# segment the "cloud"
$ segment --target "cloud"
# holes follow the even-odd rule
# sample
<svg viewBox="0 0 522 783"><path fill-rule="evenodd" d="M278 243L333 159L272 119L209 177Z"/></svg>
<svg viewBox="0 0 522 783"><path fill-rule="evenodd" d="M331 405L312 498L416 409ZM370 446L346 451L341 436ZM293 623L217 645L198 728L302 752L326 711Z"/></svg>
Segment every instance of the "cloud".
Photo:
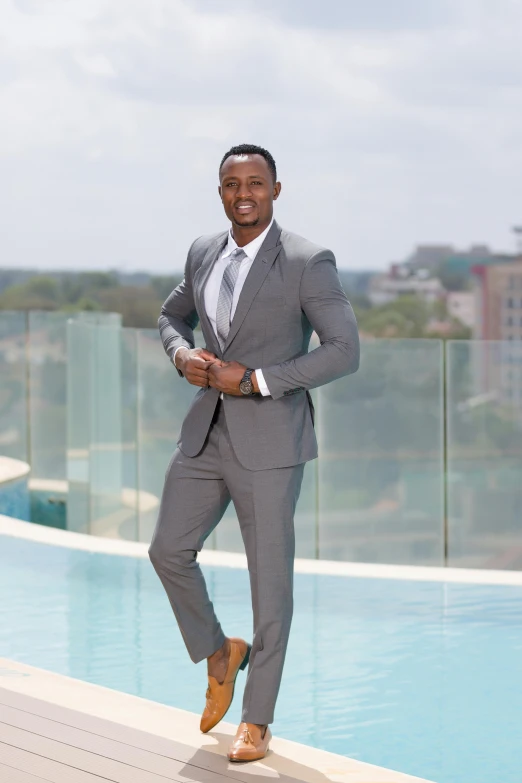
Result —
<svg viewBox="0 0 522 783"><path fill-rule="evenodd" d="M76 0L72 4L58 0L5 2L0 13L0 101L6 122L0 123L0 204L7 228L0 245L6 265L75 266L127 266L158 269L181 268L190 239L223 226L223 216L216 196L217 164L227 146L244 141L263 144L274 152L284 185L277 215L286 227L335 248L342 266L379 267L408 253L415 241L509 244L509 226L520 219L517 209L521 202L522 56L518 42L522 9L516 0L455 0L352 3L265 2L261 10L250 2L184 0Z"/></svg>
<svg viewBox="0 0 522 783"><path fill-rule="evenodd" d="M422 2L415 0L395 0L391 3L384 0L367 0L363 3L358 0L324 0L320 3L315 0L264 0L262 11L292 28L301 27L314 29L376 30L431 29L436 26L449 24L455 15L455 4L447 0L426 0ZM190 0L190 6L205 13L215 12L217 8L223 13L243 12L247 9L253 14L260 6L253 0Z"/></svg>

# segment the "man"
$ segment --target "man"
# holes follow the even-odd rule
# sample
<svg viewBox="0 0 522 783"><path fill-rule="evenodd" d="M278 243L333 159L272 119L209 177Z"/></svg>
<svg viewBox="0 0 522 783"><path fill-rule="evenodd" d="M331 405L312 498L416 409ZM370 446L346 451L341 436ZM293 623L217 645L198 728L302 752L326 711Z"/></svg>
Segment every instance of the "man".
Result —
<svg viewBox="0 0 522 783"><path fill-rule="evenodd" d="M200 730L209 731L224 717L231 703L238 670L249 666L243 701L242 721L227 757L234 762L261 759L267 751L288 640L293 608L294 518L305 463L318 455L309 390L358 370L359 342L355 316L341 286L332 253L280 228L273 218L273 203L282 192L271 153L254 145L239 145L226 152L219 169L219 192L231 230L197 239L189 250L183 282L171 293L162 308L158 323L165 351L188 382L199 388L183 423L177 449L168 465L158 518L149 554L169 599L192 661L208 660L208 686ZM233 500L246 550L251 586L254 626L253 643L226 637L214 613L196 555ZM193 330L200 321L206 348L195 348ZM315 330L321 345L308 354L309 339Z"/></svg>

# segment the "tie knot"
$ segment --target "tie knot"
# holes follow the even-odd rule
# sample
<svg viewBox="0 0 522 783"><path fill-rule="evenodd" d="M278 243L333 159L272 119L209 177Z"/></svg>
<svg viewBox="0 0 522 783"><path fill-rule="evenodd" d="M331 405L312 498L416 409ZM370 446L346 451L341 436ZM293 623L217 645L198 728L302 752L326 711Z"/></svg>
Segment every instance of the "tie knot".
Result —
<svg viewBox="0 0 522 783"><path fill-rule="evenodd" d="M231 255L236 259L242 260L247 257L247 255L243 249L238 247L233 251Z"/></svg>

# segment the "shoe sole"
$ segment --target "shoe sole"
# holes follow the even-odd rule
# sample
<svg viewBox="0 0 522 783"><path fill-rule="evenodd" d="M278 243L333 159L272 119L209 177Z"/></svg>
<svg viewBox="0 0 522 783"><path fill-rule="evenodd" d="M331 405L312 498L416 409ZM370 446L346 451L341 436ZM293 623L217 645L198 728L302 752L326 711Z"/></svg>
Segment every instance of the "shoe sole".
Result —
<svg viewBox="0 0 522 783"><path fill-rule="evenodd" d="M228 707L224 714L219 718L219 720L202 733L206 734L214 728L220 722L224 719L230 708L232 704L234 696L235 690L235 685L239 671L240 670L244 670L248 664L252 647L251 645L247 645L247 651L243 660L239 667L234 680L230 702Z"/></svg>
<svg viewBox="0 0 522 783"><path fill-rule="evenodd" d="M267 748L265 754L255 759L241 759L228 756L227 757L228 761L232 763L239 763L237 764L246 763L250 763L254 761L258 761L264 759L268 754L270 750L270 746L267 746Z"/></svg>

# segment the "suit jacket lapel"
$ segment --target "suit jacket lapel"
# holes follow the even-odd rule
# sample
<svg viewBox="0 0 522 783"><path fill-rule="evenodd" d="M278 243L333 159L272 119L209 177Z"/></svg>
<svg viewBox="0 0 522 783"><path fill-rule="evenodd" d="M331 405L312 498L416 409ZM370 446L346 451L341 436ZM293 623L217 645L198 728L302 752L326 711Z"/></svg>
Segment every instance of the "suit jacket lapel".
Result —
<svg viewBox="0 0 522 783"><path fill-rule="evenodd" d="M215 353L219 356L221 352L218 341L207 315L204 300L204 288L214 264L221 253L227 241L228 235L228 230L221 233L212 240L200 266L194 276L194 295L196 307L207 344L211 342Z"/></svg>
<svg viewBox="0 0 522 783"><path fill-rule="evenodd" d="M239 329L250 308L257 293L282 248L280 241L281 228L274 222L255 258L244 283L233 318L230 329L224 349L226 351Z"/></svg>

